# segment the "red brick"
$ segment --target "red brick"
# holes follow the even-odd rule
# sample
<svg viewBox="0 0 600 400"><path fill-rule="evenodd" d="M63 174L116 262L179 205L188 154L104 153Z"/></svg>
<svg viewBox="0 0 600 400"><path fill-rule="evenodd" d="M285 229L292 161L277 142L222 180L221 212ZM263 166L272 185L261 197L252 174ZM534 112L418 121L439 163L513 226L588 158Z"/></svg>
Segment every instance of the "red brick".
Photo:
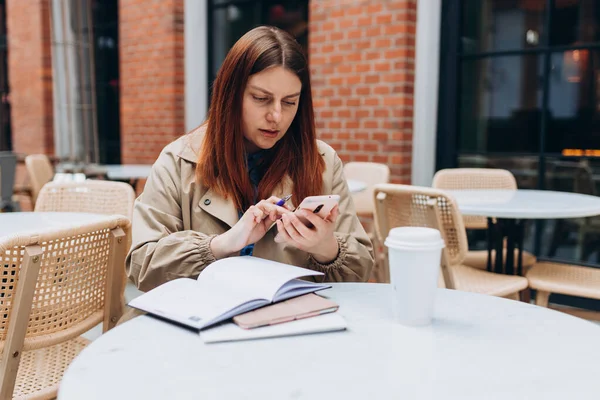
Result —
<svg viewBox="0 0 600 400"><path fill-rule="evenodd" d="M389 162L389 158L388 156L378 155L376 154L372 156L372 161L378 163L384 164L388 164Z"/></svg>
<svg viewBox="0 0 600 400"><path fill-rule="evenodd" d="M356 67L356 72L362 73L363 72L367 72L371 71L371 65L369 64L357 64Z"/></svg>
<svg viewBox="0 0 600 400"><path fill-rule="evenodd" d="M366 109L360 109L355 112L356 119L357 118L359 119L368 117L370 115L370 111Z"/></svg>
<svg viewBox="0 0 600 400"><path fill-rule="evenodd" d="M346 150L351 151L356 151L360 150L360 146L359 142L351 141L347 142L346 142L345 146Z"/></svg>
<svg viewBox="0 0 600 400"><path fill-rule="evenodd" d="M385 141L389 140L389 135L386 133L373 133L372 135L372 139L374 140L381 141Z"/></svg>
<svg viewBox="0 0 600 400"><path fill-rule="evenodd" d="M54 155L53 116L52 68L51 62L50 21L48 2L38 1L8 0L6 7L7 13L6 17L8 36L8 74L10 89L12 141L13 151L28 154L38 153ZM20 181L27 175L20 170L16 180Z"/></svg>
<svg viewBox="0 0 600 400"><path fill-rule="evenodd" d="M337 117L340 118L350 118L351 116L351 111L347 109L344 109L337 111Z"/></svg>
<svg viewBox="0 0 600 400"><path fill-rule="evenodd" d="M138 0L119 0L119 35L121 123L122 163L150 163L155 160L164 146L185 132L184 117L184 75L183 0L161 1L152 2L152 7ZM311 42L326 42L325 34L311 36ZM152 35L148 35L148 29L142 28L151 22ZM160 51L147 51L148 48L160 49Z"/></svg>
<svg viewBox="0 0 600 400"><path fill-rule="evenodd" d="M376 153L380 151L380 147L379 144L370 142L363 144L362 149L367 152Z"/></svg>

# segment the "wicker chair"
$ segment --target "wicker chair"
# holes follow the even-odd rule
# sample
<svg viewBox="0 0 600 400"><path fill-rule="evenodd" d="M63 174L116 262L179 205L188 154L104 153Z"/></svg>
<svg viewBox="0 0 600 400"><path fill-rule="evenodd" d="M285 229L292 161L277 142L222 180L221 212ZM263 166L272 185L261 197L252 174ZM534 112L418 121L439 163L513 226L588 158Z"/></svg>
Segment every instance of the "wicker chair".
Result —
<svg viewBox="0 0 600 400"><path fill-rule="evenodd" d="M388 166L380 163L366 162L349 162L344 165L344 174L347 179L354 179L363 182L367 184L367 188L360 192L352 193L353 202L358 216L366 219L367 224L363 221L367 230L375 250L376 263L370 281L380 282L384 282L385 277L384 270L385 258L383 255L383 244L377 241L376 235L374 235L370 221L374 214L375 207L373 199L373 189L376 184L388 183L390 178L390 170Z"/></svg>
<svg viewBox="0 0 600 400"><path fill-rule="evenodd" d="M44 185L52 180L54 175L54 169L48 156L41 154L36 154L32 155L28 155L25 159L26 167L31 184L30 188L31 192L32 204L35 205L39 193Z"/></svg>
<svg viewBox="0 0 600 400"><path fill-rule="evenodd" d="M373 199L373 189L376 184L385 183L389 183L390 174L390 170L388 166L384 164L368 162L349 162L344 165L344 174L347 179L353 179L367 183L367 190L352 194L353 201L358 215L360 216L373 217L375 207Z"/></svg>
<svg viewBox="0 0 600 400"><path fill-rule="evenodd" d="M0 399L49 399L55 397L63 374L72 360L89 342L80 335L101 322L105 332L115 326L122 312L118 281L122 282L122 269L116 267L123 264L128 249L124 239L131 226L128 219L118 216L108 216L103 220L73 228L50 231L46 230L27 235L21 234L0 238L0 266L2 270L3 283L0 287L0 348L3 352L0 367Z"/></svg>
<svg viewBox="0 0 600 400"><path fill-rule="evenodd" d="M530 288L536 290L536 304L544 307L548 307L550 294L554 293L596 299L600 300L600 269L594 268L549 262L538 262L530 269L526 275Z"/></svg>
<svg viewBox="0 0 600 400"><path fill-rule="evenodd" d="M133 211L133 207L135 199L135 193L130 185L122 182L105 181L97 180L89 180L82 182L50 182L44 185L39 193L35 207L35 211L89 212L112 215L119 214L131 219Z"/></svg>
<svg viewBox="0 0 600 400"><path fill-rule="evenodd" d="M402 185L385 184L376 186L374 192L376 201L375 224L375 231L380 241L388 235L390 228L404 226L419 226L439 229L445 242L446 246L443 251L442 264L442 273L446 287L459 290L518 299L519 292L527 287L527 280L523 277L498 274L467 266L463 264L468 247L466 233L462 217L452 197L443 191L430 188Z"/></svg>
<svg viewBox="0 0 600 400"><path fill-rule="evenodd" d="M434 175L432 187L447 190L484 189L496 189L517 190L517 183L512 173L507 170L499 169L471 168L442 169ZM467 253L464 262L467 265L481 269L487 269L488 254L487 250L472 250ZM479 230L488 228L487 218L474 216L463 216L465 227L469 229ZM537 260L535 256L529 252L523 251L523 268L526 270L534 264ZM518 260L518 250L515 249L514 259ZM492 250L492 260L495 259L496 250ZM504 249L503 260L506 260L506 249Z"/></svg>

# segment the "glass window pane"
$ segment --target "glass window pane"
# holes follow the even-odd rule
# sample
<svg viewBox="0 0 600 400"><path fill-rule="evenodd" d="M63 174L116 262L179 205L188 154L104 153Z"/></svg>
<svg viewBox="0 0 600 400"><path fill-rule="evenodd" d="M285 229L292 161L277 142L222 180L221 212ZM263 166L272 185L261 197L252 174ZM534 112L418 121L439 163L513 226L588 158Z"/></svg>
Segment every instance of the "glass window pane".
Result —
<svg viewBox="0 0 600 400"><path fill-rule="evenodd" d="M586 43L600 42L600 3L596 0L555 0L552 14L552 18L550 32L550 44L555 46L558 45L576 45Z"/></svg>
<svg viewBox="0 0 600 400"><path fill-rule="evenodd" d="M551 70L549 78L549 120L546 138L546 153L557 153L571 156L594 155L590 150L600 150L600 51L583 49L551 54Z"/></svg>
<svg viewBox="0 0 600 400"><path fill-rule="evenodd" d="M463 61L461 81L460 104L459 151L463 153L534 153L539 151L539 139L541 112L543 57L535 55L494 57L484 59Z"/></svg>
<svg viewBox="0 0 600 400"><path fill-rule="evenodd" d="M546 11L546 0L530 0L526 1L506 0L465 0L463 4L462 49L463 53L471 53L510 50L517 50L536 47L543 43L543 30Z"/></svg>
<svg viewBox="0 0 600 400"><path fill-rule="evenodd" d="M518 188L523 189L536 189L538 181L538 166L539 156L533 154L529 155L511 156L495 156L468 154L461 154L458 158L458 166L461 168L499 168L508 170L513 173L516 179ZM469 246L470 250L483 250L487 249L487 230L467 230ZM525 250L532 252L534 247L534 237L533 230L536 224L528 223L526 227L524 245Z"/></svg>
<svg viewBox="0 0 600 400"><path fill-rule="evenodd" d="M275 26L292 34L308 54L308 0L288 0L286 1L270 0L263 2L262 15L262 23L268 25Z"/></svg>
<svg viewBox="0 0 600 400"><path fill-rule="evenodd" d="M216 75L227 53L236 41L248 31L260 24L260 21L256 4L248 3L233 5L215 9L213 13L213 34L212 38L213 44L213 63L211 72L213 77Z"/></svg>
<svg viewBox="0 0 600 400"><path fill-rule="evenodd" d="M569 261L580 261L596 263L600 263L600 217L592 217L588 218L555 220L547 223L543 232L542 247L542 254L549 257ZM573 158L547 157L546 162L545 180L547 189L558 191L597 195L600 178L597 162L583 158Z"/></svg>
<svg viewBox="0 0 600 400"><path fill-rule="evenodd" d="M496 156L469 154L461 154L458 158L458 164L460 168L494 168L505 169L511 172L515 177L519 189L537 189L538 185L538 172L539 156L536 154L513 156Z"/></svg>
<svg viewBox="0 0 600 400"><path fill-rule="evenodd" d="M278 27L291 33L307 52L308 48L308 0L290 0L284 1L268 0L261 2L252 2L222 6L218 2L212 3L219 6L213 10L213 63L211 71L213 79L218 71L228 51L239 38L248 31L259 25L269 25ZM221 4L226 2L221 0Z"/></svg>

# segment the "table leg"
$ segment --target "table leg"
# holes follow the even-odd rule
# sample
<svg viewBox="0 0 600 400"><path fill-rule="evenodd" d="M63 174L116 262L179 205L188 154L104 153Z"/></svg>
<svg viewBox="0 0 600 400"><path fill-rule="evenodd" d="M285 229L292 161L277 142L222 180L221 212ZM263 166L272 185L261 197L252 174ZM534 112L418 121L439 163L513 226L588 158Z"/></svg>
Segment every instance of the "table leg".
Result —
<svg viewBox="0 0 600 400"><path fill-rule="evenodd" d="M525 221L521 220L516 220L516 232L518 252L517 274L520 276L523 276L523 245L524 241Z"/></svg>
<svg viewBox="0 0 600 400"><path fill-rule="evenodd" d="M494 235L494 229L495 231L494 223L492 218L487 218L488 223L487 234L487 249L488 253L487 262L487 271L492 272L492 255Z"/></svg>
<svg viewBox="0 0 600 400"><path fill-rule="evenodd" d="M496 226L495 233L496 255L495 260L494 273L503 273L504 268L503 255L503 244L504 232L503 221L498 219L495 225Z"/></svg>
<svg viewBox="0 0 600 400"><path fill-rule="evenodd" d="M516 225L514 220L505 220L506 232L506 256L505 273L508 275L514 275L514 259L515 239Z"/></svg>

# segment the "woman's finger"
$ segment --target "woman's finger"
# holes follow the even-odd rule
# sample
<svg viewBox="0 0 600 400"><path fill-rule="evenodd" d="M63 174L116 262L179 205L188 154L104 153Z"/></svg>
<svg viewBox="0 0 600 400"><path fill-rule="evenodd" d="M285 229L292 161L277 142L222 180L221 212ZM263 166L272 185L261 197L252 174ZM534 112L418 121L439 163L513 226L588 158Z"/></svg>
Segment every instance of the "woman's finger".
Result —
<svg viewBox="0 0 600 400"><path fill-rule="evenodd" d="M299 233L294 224L292 221L292 216L287 214L282 217L283 224L285 228L286 231L292 240L299 243L303 243L304 241L304 237Z"/></svg>
<svg viewBox="0 0 600 400"><path fill-rule="evenodd" d="M275 212L277 216L282 215L286 213L290 213L290 211L283 207L279 206L276 205L266 200L263 200L258 203L255 206L261 209L266 213L269 214L273 211Z"/></svg>
<svg viewBox="0 0 600 400"><path fill-rule="evenodd" d="M275 196L271 196L271 197L265 200L263 200L272 204L275 204L281 200L281 199Z"/></svg>
<svg viewBox="0 0 600 400"><path fill-rule="evenodd" d="M248 214L252 215L253 219L256 223L260 223L264 218L265 217L265 213L259 208L254 206L251 206L248 210Z"/></svg>
<svg viewBox="0 0 600 400"><path fill-rule="evenodd" d="M285 218L289 219L291 223L296 229L296 231L305 239L309 239L313 234L314 236L314 231L306 226L295 214L290 214L285 216Z"/></svg>
<svg viewBox="0 0 600 400"><path fill-rule="evenodd" d="M276 237L275 236L275 241L278 243L284 243L282 242L292 243L293 241L287 232L282 221L283 220L278 220L276 224L277 224L278 233Z"/></svg>
<svg viewBox="0 0 600 400"><path fill-rule="evenodd" d="M326 226L326 222L319 216L306 210L298 210L297 215L307 219L317 230L321 230L322 229Z"/></svg>
<svg viewBox="0 0 600 400"><path fill-rule="evenodd" d="M336 205L334 207L327 218L327 220L331 222L335 222L337 219L339 215L339 207L340 206Z"/></svg>

